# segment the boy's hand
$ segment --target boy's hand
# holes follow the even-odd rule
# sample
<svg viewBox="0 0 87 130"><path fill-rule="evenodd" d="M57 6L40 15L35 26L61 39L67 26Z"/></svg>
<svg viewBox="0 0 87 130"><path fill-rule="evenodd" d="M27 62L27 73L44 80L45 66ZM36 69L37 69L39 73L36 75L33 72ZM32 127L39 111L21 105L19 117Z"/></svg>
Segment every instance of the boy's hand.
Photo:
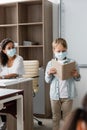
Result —
<svg viewBox="0 0 87 130"><path fill-rule="evenodd" d="M56 68L51 68L48 72L47 71L48 75L57 73L57 72Z"/></svg>
<svg viewBox="0 0 87 130"><path fill-rule="evenodd" d="M71 74L72 74L73 77L78 78L80 76L77 70L75 70L77 69L73 70Z"/></svg>

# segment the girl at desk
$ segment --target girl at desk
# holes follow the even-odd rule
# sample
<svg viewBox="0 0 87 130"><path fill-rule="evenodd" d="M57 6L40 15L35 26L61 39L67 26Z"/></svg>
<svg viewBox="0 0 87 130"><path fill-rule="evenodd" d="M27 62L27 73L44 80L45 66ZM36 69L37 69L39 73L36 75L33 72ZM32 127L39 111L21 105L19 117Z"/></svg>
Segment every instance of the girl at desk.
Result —
<svg viewBox="0 0 87 130"><path fill-rule="evenodd" d="M8 79L22 77L23 73L24 75L24 71L23 58L22 57L16 54L16 50L14 42L12 40L8 38L7 38L3 40L2 40L0 44L0 79ZM5 123L6 121L6 116L2 115L4 116L0 116L2 120L2 121L3 122L1 126L1 122L0 124L1 128L0 129L3 129L5 126L6 125L2 125L7 123Z"/></svg>
<svg viewBox="0 0 87 130"><path fill-rule="evenodd" d="M0 60L1 64L0 71L0 79L7 79L20 77L24 74L24 70L23 59L22 57L16 54L16 49L14 43L11 39L7 38L3 40L2 39L0 46L1 51L0 54Z"/></svg>

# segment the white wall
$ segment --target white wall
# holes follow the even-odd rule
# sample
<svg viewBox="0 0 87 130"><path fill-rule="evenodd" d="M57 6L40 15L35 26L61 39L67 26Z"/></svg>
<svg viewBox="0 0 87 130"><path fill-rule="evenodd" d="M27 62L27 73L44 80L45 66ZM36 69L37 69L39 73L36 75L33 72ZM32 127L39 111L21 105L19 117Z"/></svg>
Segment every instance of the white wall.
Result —
<svg viewBox="0 0 87 130"><path fill-rule="evenodd" d="M58 23L58 16L59 18L58 13L58 5L54 4L53 5L53 39L57 38L58 36L58 27L59 23L58 25L59 21Z"/></svg>
<svg viewBox="0 0 87 130"><path fill-rule="evenodd" d="M87 56L87 14L86 16L87 8L87 0L61 0L61 36L67 40L68 44L68 53L72 59L74 59L80 64L78 65L83 65L87 66L87 59L82 57Z"/></svg>
<svg viewBox="0 0 87 130"><path fill-rule="evenodd" d="M81 103L84 96L87 92L87 69L85 68L80 68L81 79L80 82L76 82L76 85L78 94L77 98L74 99L74 103L73 106L74 108L82 105L81 104Z"/></svg>
<svg viewBox="0 0 87 130"><path fill-rule="evenodd" d="M73 108L75 108L79 106L81 106L81 102L83 97L86 92L87 94L87 68L80 68L81 77L81 81L80 82L76 82L76 85L78 94L77 98L74 99L74 101ZM58 14L57 8L58 10L58 5L53 4L53 38L54 40L57 36L58 38L58 19L57 14L58 16L57 12ZM79 47L77 46L76 46L77 48ZM85 58L84 56L83 58Z"/></svg>

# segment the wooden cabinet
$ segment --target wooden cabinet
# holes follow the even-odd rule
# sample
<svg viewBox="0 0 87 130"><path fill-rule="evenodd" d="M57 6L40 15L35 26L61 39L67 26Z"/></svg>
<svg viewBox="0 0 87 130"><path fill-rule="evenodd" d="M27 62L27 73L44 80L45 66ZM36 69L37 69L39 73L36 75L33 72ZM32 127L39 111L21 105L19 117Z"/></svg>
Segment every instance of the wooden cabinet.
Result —
<svg viewBox="0 0 87 130"><path fill-rule="evenodd" d="M18 43L17 52L20 55L25 59L23 60L39 60L40 66L40 67L44 67L45 70L45 66L52 56L52 52L51 45L53 39L52 38L52 6L50 2L47 1L49 0L26 0L28 1L17 2L5 4L1 4L0 7L0 41L5 38L8 37L12 39L17 43ZM46 87L46 84L45 87L45 92L48 96L49 87ZM47 113L49 113L48 111ZM47 99L46 100L47 102Z"/></svg>

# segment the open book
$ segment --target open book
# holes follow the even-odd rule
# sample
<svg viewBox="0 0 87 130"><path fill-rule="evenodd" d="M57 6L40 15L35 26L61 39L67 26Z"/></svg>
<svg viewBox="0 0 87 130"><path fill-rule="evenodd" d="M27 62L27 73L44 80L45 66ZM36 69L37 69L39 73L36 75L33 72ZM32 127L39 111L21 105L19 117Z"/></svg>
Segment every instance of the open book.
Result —
<svg viewBox="0 0 87 130"><path fill-rule="evenodd" d="M65 80L71 78L72 77L71 73L75 68L75 62L74 61L67 63L63 64L59 62L54 59L52 59L52 67L56 68L57 69L57 73L55 74L53 74L62 80Z"/></svg>

